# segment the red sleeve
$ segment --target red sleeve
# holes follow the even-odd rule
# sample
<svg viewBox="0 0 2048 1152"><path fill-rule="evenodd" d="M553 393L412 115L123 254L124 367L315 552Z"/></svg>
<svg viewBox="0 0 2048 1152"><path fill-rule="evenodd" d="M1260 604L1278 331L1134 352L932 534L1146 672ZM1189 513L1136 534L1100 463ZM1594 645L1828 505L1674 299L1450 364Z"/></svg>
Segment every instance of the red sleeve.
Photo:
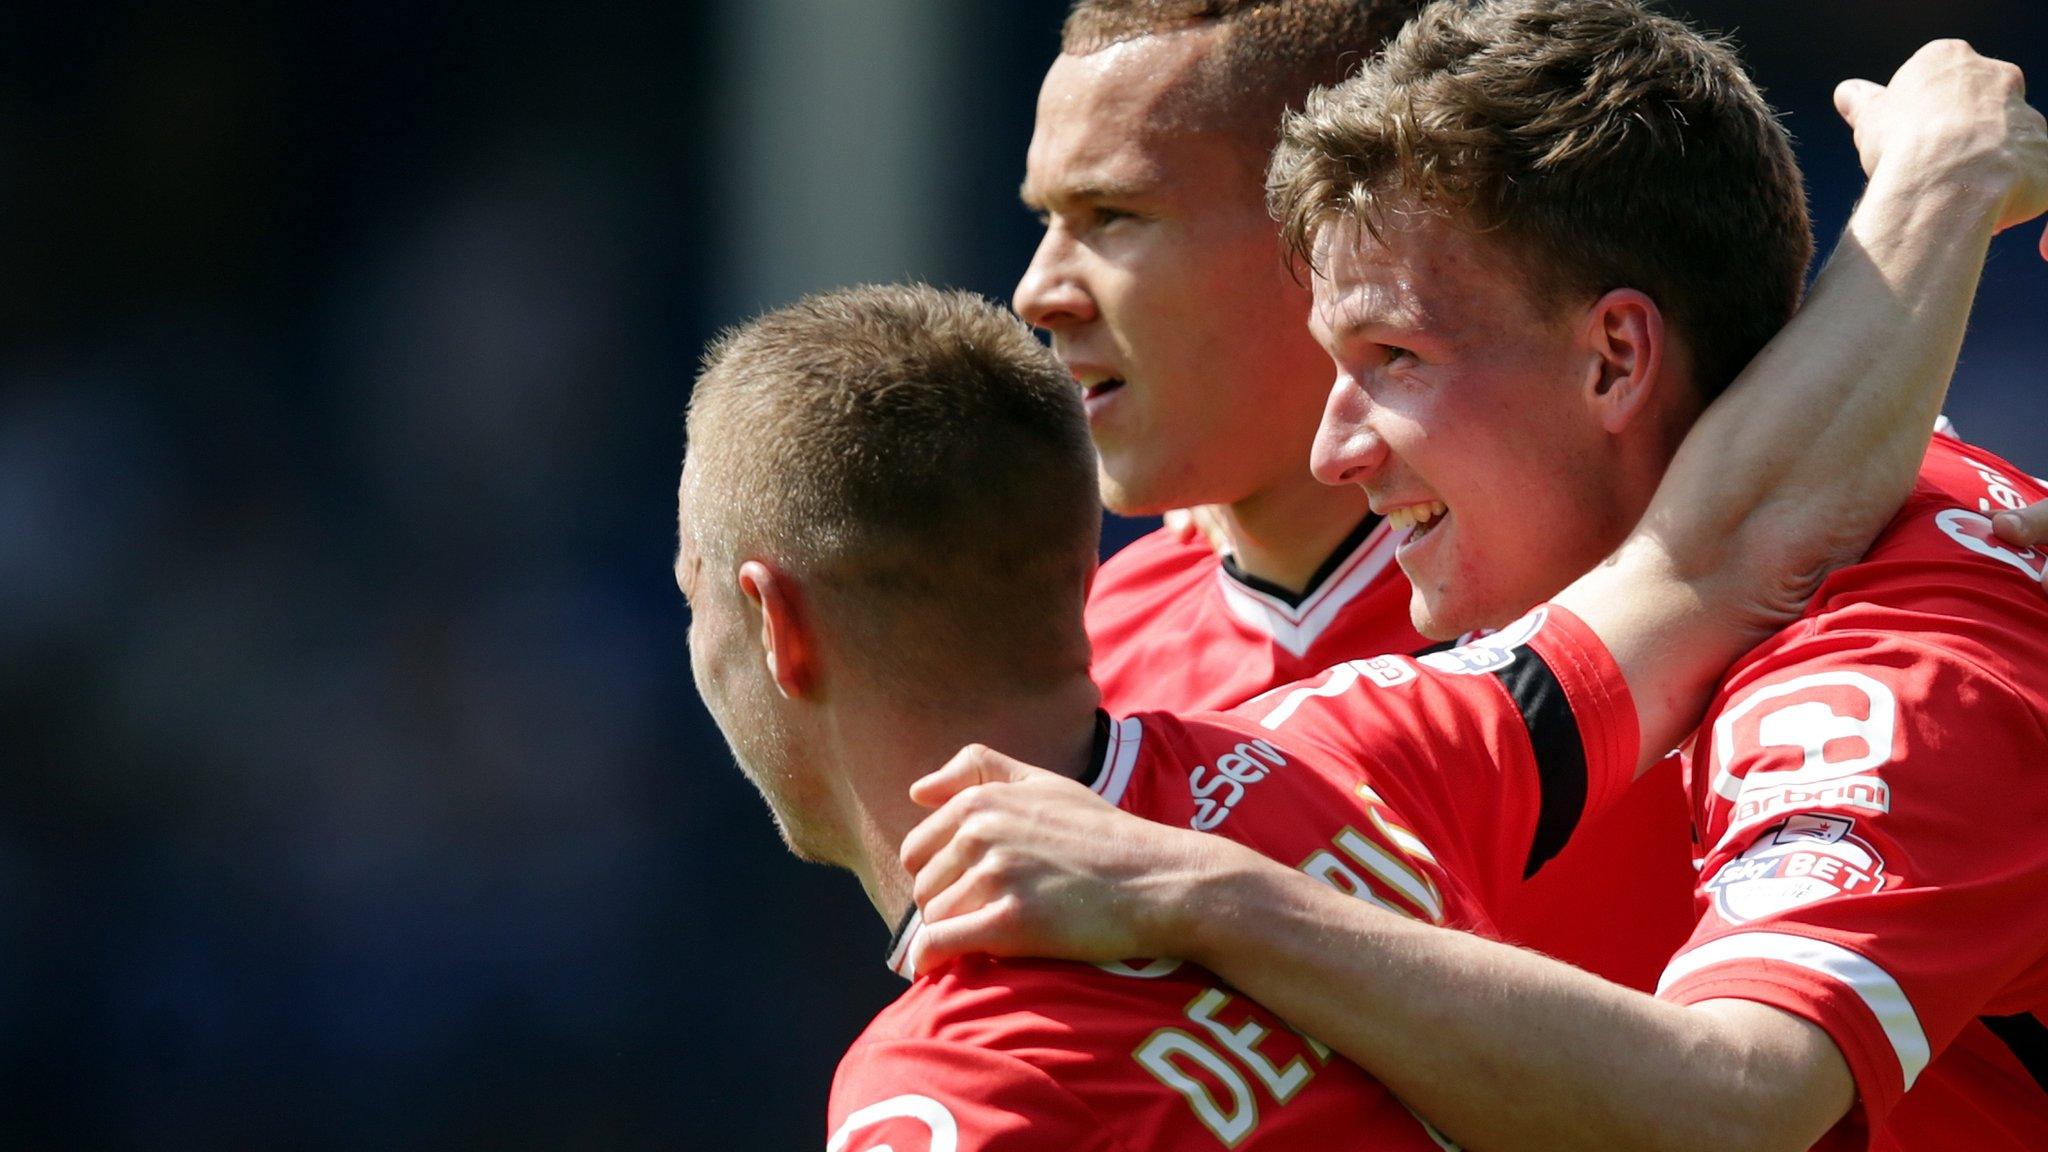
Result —
<svg viewBox="0 0 2048 1152"><path fill-rule="evenodd" d="M843 1059L832 1087L827 1152L1107 1152L1126 1152L1105 1123L1046 1073L1010 1055L966 1044L927 1040L894 1040L860 1044Z"/></svg>
<svg viewBox="0 0 2048 1152"><path fill-rule="evenodd" d="M1683 1004L1725 997L1759 1001L1813 1022L1832 1036L1853 1071L1867 1126L1874 1131L1922 1071L1975 1016L2026 1011L2048 998L2048 785L2043 782L2041 710L2018 683L1924 639L1896 634L1826 632L1775 649L1716 701L1697 748L1693 787L1708 848L1699 895L1704 918L1660 982L1659 996Z"/></svg>
<svg viewBox="0 0 2048 1152"><path fill-rule="evenodd" d="M1432 845L1451 845L1465 856L1457 870L1477 886L1492 910L1563 847L1580 821L1614 801L1634 777L1639 743L1637 716L1623 676L1597 635L1567 609L1546 604L1501 631L1468 645L1415 657L1385 656L1338 665L1315 680L1276 689L1236 710L1267 729L1316 741L1369 769L1370 783L1410 819L1429 827L1415 829Z"/></svg>

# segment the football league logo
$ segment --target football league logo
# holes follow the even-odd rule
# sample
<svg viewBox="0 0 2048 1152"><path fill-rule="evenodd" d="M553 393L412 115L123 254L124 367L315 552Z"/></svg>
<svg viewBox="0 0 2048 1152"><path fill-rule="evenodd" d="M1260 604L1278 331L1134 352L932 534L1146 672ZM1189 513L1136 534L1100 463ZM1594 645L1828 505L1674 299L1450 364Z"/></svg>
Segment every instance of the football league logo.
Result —
<svg viewBox="0 0 2048 1152"><path fill-rule="evenodd" d="M1885 882L1885 860L1871 844L1853 834L1854 820L1830 815L1798 815L1763 831L1741 855L1723 866L1706 884L1720 916L1731 923L1743 923L1838 896L1866 894L1880 890Z"/></svg>

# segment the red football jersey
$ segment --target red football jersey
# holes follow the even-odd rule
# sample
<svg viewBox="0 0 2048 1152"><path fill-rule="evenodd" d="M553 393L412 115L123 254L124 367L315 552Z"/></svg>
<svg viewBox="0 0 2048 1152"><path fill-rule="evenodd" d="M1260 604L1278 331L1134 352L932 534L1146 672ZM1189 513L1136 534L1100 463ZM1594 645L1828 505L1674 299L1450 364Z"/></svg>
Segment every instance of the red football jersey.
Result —
<svg viewBox="0 0 2048 1152"><path fill-rule="evenodd" d="M1127 546L1104 564L1091 590L1086 620L1094 650L1093 674L1112 713L1145 708L1179 712L1223 708L1344 661L1385 653L1418 651L1431 643L1414 631L1409 616L1410 585L1394 560L1397 539L1379 517L1370 517L1331 557L1299 598L1244 576L1202 541L1182 542L1157 531ZM1571 962L1616 982L1647 991L1695 923L1689 896L1696 878L1690 819L1676 761L1653 770L1606 812L1579 831L1554 861L1488 908L1504 938Z"/></svg>
<svg viewBox="0 0 2048 1152"><path fill-rule="evenodd" d="M1086 621L1093 648L1092 674L1103 693L1103 706L1116 715L1143 709L1182 712L1228 708L1279 685L1305 679L1343 661L1387 653L1412 653L1430 645L1409 622L1409 585L1394 559L1397 540L1381 519L1372 516L1335 551L1301 597L1244 576L1202 540L1183 542L1164 530L1148 534L1119 551L1102 566L1089 593Z"/></svg>
<svg viewBox="0 0 2048 1152"><path fill-rule="evenodd" d="M1231 837L1353 895L1416 919L1485 931L1484 895L1519 882L1531 858L1555 849L1583 809L1617 793L1632 774L1638 747L1635 711L1619 672L1595 636L1567 612L1553 606L1476 645L1414 659L1394 655L1350 663L1222 714L1139 714L1105 725L1092 787L1113 803L1145 817ZM864 1032L842 1063L832 1091L828 1151L1030 1150L1368 1147L1425 1151L1448 1147L1375 1081L1196 967L1169 960L1101 966L975 957L921 977ZM917 927L913 916L891 953L899 972Z"/></svg>
<svg viewBox="0 0 2048 1152"><path fill-rule="evenodd" d="M1699 928L1664 976L1659 995L1684 1004L1722 997L1760 1001L1814 1022L1836 1040L1855 1077L1860 1103L1821 1147L2048 1149L2048 1028L2048 840L2048 601L2039 584L2048 556L2007 546L1991 535L1989 514L2041 499L2048 490L1999 458L1942 435L1931 444L1915 493L1863 560L1830 576L1802 620L1744 658L1718 693L1688 761L1687 781L1709 849L1698 896Z"/></svg>

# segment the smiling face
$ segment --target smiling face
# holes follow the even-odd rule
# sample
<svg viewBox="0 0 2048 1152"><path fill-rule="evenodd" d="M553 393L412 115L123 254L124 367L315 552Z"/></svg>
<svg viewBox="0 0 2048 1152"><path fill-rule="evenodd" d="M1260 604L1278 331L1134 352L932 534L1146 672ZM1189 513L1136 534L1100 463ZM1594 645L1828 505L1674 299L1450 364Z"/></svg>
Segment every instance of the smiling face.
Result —
<svg viewBox="0 0 2048 1152"><path fill-rule="evenodd" d="M1053 348L1084 390L1104 504L1122 514L1146 514L1203 503L1235 503L1306 475L1306 453L1328 384L1328 366L1304 328L1308 294L1290 275L1263 199L1263 146L1239 126L1202 131L1185 90L1227 29L1209 26L1138 37L1086 55L1061 55L1042 87L1022 197L1045 221L1045 233L1012 302L1020 317L1050 334Z"/></svg>
<svg viewBox="0 0 2048 1152"><path fill-rule="evenodd" d="M1599 358L1585 342L1586 304L1540 308L1523 287L1529 279L1495 244L1431 214L1391 215L1382 240L1347 222L1326 226L1318 238L1311 329L1338 369L1312 453L1315 474L1327 484L1358 484L1405 537L1396 556L1413 585L1412 618L1424 635L1448 639L1477 628L1498 627L1562 588L1618 546L1629 526L1636 495L1617 490L1613 447L1587 399L1600 374Z"/></svg>

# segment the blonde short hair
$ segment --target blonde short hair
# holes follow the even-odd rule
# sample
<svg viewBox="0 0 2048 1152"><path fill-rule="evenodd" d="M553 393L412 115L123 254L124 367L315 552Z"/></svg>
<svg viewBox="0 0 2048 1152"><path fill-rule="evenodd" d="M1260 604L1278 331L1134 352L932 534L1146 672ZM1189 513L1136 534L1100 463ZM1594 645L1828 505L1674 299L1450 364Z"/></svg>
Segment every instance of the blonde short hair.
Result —
<svg viewBox="0 0 2048 1152"><path fill-rule="evenodd" d="M903 670L920 666L918 651L952 667L984 650L1014 663L1016 675L1028 679L1040 663L1070 662L1099 526L1094 453L1074 380L1018 319L977 296L916 285L863 286L811 296L725 332L707 349L688 411L692 539L708 564L766 557L804 578L847 628L866 630L880 663Z"/></svg>
<svg viewBox="0 0 2048 1152"><path fill-rule="evenodd" d="M1190 128L1239 131L1262 164L1277 139L1282 112L1298 106L1313 87L1336 83L1374 54L1419 9L1422 0L1075 0L1062 29L1062 52L1084 56L1119 42L1189 28L1216 26L1226 30L1221 46L1205 60L1173 109Z"/></svg>

